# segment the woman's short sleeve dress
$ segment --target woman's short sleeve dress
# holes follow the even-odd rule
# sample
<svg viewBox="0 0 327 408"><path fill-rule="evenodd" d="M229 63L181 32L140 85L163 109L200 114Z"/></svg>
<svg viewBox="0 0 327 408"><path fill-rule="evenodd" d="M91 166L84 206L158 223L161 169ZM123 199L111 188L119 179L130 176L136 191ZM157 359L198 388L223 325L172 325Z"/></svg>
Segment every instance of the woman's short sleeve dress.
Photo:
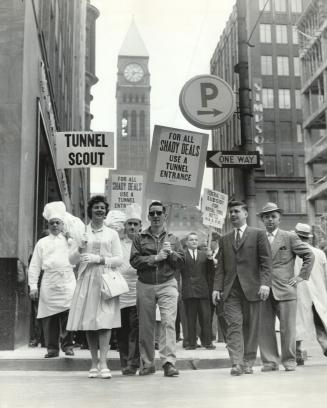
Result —
<svg viewBox="0 0 327 408"><path fill-rule="evenodd" d="M101 295L102 276L105 266L91 263L86 265L80 263L76 286L67 323L67 330L74 331L80 330L84 331L116 328L121 326L119 296L111 299L104 300ZM98 230L92 230L90 223L87 227L88 241L86 252L100 255L104 257L122 257L122 252L119 237L117 232L105 226Z"/></svg>

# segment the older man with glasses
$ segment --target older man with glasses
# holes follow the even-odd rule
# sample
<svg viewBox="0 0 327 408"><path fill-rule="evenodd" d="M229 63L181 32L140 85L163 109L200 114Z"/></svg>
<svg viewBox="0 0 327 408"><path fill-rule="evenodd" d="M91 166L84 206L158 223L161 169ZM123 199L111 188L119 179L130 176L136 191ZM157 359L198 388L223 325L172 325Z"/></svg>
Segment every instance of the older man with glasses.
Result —
<svg viewBox="0 0 327 408"><path fill-rule="evenodd" d="M183 264L184 258L182 247L177 237L167 231L164 225L167 217L165 205L158 201L153 201L149 207L148 218L151 226L134 238L131 250L130 264L137 270L138 279L137 286L137 306L139 318L139 343L142 367L138 375L148 375L155 372L155 339L156 303L159 307L161 318L159 349L160 356L164 370L164 375L168 377L178 376L179 372L175 367L176 357L176 342L175 323L177 311L178 291L175 271Z"/></svg>

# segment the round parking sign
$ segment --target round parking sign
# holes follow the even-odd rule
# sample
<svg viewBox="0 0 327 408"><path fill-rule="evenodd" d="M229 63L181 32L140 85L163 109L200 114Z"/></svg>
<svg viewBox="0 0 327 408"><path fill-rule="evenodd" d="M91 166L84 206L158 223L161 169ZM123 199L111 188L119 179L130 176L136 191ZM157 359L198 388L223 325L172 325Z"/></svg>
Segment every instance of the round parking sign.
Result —
<svg viewBox="0 0 327 408"><path fill-rule="evenodd" d="M203 129L213 129L225 123L232 115L235 111L236 106L234 93L229 84L217 76L211 75L200 75L194 77L187 81L180 92L179 103L181 111L186 119L193 125Z"/></svg>

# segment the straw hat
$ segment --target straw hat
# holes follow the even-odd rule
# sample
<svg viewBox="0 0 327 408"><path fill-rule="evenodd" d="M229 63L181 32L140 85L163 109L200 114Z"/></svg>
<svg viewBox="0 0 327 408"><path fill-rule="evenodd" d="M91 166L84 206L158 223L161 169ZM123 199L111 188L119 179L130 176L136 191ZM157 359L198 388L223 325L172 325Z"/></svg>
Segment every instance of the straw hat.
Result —
<svg viewBox="0 0 327 408"><path fill-rule="evenodd" d="M262 209L259 213L259 215L267 214L273 212L277 212L281 213L284 211L278 207L277 204L270 202L269 202L265 204Z"/></svg>

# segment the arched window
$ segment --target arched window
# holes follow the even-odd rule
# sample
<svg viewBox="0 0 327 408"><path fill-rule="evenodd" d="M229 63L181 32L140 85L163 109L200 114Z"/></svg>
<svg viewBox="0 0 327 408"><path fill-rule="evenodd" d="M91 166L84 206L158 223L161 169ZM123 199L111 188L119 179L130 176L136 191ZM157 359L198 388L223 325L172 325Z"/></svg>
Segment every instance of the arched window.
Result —
<svg viewBox="0 0 327 408"><path fill-rule="evenodd" d="M136 138L137 136L137 118L136 111L133 110L131 113L131 137Z"/></svg>
<svg viewBox="0 0 327 408"><path fill-rule="evenodd" d="M142 111L140 112L139 129L139 134L141 139L144 139L145 137L145 115L144 111Z"/></svg>
<svg viewBox="0 0 327 408"><path fill-rule="evenodd" d="M121 125L121 135L123 138L128 136L128 113L125 109L125 111L123 111Z"/></svg>

